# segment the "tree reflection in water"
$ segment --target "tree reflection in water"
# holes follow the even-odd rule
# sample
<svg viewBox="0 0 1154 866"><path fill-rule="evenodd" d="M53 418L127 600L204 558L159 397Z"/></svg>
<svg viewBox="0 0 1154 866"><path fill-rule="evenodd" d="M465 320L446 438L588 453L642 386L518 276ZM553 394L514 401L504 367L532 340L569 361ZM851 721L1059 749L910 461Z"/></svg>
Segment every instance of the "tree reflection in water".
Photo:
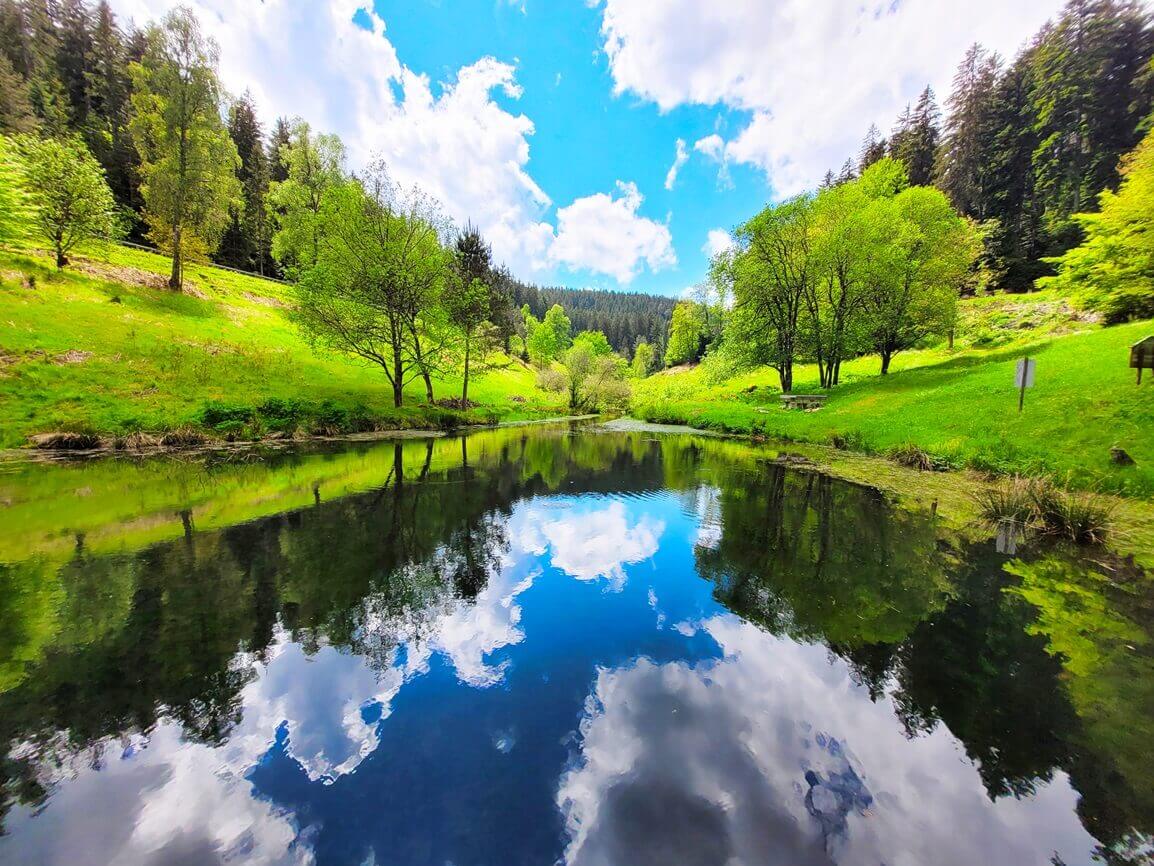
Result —
<svg viewBox="0 0 1154 866"><path fill-rule="evenodd" d="M136 804L119 852L246 852L252 861L441 862L450 850L464 862L749 862L850 862L868 852L893 859L900 783L864 776L844 748L877 766L945 772L930 758L957 738L989 803L1037 800L1034 820L1056 820L1067 775L1082 795L1077 812L1114 862L1139 858L1154 819L1146 743L1151 732L1149 609L1060 552L1027 552L1012 562L989 544L961 544L929 516L895 507L874 490L770 463L757 448L706 438L515 429L453 439L396 442L329 452L275 455L262 464L45 468L5 494L28 530L0 560L0 719L4 814L15 845L41 825L65 836L103 780ZM237 836L175 827L158 782L132 781L133 761L166 779L224 778L216 805L244 816ZM92 507L54 528L27 504L83 482L94 489ZM141 483L138 513L114 513L115 490ZM850 711L869 739L828 731ZM862 789L840 810L839 781L856 779ZM727 790L742 806L722 807L706 790ZM1077 821L1053 835L1081 846ZM936 823L926 820L923 841L942 843ZM975 827L996 814L973 812Z"/></svg>

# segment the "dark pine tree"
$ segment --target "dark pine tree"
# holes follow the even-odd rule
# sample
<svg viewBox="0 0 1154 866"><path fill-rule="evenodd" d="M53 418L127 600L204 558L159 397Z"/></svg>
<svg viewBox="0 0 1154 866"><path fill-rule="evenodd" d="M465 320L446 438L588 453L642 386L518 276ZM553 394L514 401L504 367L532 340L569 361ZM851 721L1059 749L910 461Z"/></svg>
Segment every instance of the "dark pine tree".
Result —
<svg viewBox="0 0 1154 866"><path fill-rule="evenodd" d="M288 119L281 117L276 120L269 142L267 156L268 173L270 182L282 182L288 179L288 168L281 156L283 148L291 145L291 125Z"/></svg>
<svg viewBox="0 0 1154 866"><path fill-rule="evenodd" d="M990 149L995 131L993 119L994 98L998 80L1000 60L975 43L967 52L955 75L951 94L947 102L948 116L945 124L943 140L937 156L936 183L949 197L959 212L978 220L985 220L990 204L989 188L991 183L990 169L992 164Z"/></svg>
<svg viewBox="0 0 1154 866"><path fill-rule="evenodd" d="M221 264L264 274L268 257L269 235L265 199L269 182L263 134L250 93L246 93L230 107L228 130L240 157L237 176L241 183L243 201L241 205L233 208L230 220L216 255Z"/></svg>
<svg viewBox="0 0 1154 866"><path fill-rule="evenodd" d="M882 137L876 124L871 124L860 149L858 162L860 170L863 171L867 168L886 156L887 148L887 141Z"/></svg>

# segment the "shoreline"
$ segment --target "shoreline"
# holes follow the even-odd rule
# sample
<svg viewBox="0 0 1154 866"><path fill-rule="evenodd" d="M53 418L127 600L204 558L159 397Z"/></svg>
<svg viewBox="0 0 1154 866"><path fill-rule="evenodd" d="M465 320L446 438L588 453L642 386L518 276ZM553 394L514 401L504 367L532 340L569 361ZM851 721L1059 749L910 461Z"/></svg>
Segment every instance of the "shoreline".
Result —
<svg viewBox="0 0 1154 866"><path fill-rule="evenodd" d="M88 448L68 448L38 447L33 443L21 448L0 449L0 463L35 462L48 463L116 456L159 456L247 450L263 448L289 448L321 443L354 443L400 440L442 438L477 431L536 425L558 424L596 420L602 416L595 414L555 416L538 419L527 419L489 424L463 424L451 430L439 428L398 428L330 436L314 435L294 436L274 435L251 439L229 441L204 434L204 439L194 444L164 444L159 436L148 435L156 441L126 446L117 444L118 437L98 436L102 444Z"/></svg>

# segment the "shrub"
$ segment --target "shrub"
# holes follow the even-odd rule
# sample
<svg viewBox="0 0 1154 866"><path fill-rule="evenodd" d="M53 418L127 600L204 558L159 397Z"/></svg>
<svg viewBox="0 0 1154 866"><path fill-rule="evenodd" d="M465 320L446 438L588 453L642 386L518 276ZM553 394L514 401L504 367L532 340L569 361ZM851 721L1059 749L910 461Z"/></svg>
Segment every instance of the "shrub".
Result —
<svg viewBox="0 0 1154 866"><path fill-rule="evenodd" d="M902 465L922 471L943 471L949 468L945 463L918 446L911 443L899 447L891 452L892 459Z"/></svg>

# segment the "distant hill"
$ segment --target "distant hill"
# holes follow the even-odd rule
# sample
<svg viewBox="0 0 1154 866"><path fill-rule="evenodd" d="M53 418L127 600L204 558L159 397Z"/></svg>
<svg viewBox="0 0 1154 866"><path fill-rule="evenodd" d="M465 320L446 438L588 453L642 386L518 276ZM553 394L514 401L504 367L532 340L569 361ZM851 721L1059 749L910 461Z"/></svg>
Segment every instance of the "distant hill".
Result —
<svg viewBox="0 0 1154 866"><path fill-rule="evenodd" d="M630 358L639 338L663 348L673 308L677 301L673 298L636 292L631 292L532 286L517 283L514 287L513 295L517 307L527 304L534 315L541 318L549 307L557 303L564 308L572 323L574 332L585 330L601 330L615 350Z"/></svg>

